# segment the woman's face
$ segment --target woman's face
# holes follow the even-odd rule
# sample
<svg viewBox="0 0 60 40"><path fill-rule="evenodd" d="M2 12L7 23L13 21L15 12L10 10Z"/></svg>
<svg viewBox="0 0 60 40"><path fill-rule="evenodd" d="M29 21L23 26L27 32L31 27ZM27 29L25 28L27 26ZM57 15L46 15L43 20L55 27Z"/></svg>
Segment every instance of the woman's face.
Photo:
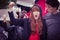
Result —
<svg viewBox="0 0 60 40"><path fill-rule="evenodd" d="M38 11L33 11L33 15L35 20L37 20L39 18L40 12Z"/></svg>

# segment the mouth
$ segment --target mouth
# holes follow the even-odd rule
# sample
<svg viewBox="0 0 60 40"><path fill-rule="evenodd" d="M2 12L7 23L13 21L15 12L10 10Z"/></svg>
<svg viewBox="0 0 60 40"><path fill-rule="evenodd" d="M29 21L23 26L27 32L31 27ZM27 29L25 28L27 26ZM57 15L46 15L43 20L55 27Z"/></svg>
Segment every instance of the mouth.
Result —
<svg viewBox="0 0 60 40"><path fill-rule="evenodd" d="M34 16L37 17L37 15Z"/></svg>

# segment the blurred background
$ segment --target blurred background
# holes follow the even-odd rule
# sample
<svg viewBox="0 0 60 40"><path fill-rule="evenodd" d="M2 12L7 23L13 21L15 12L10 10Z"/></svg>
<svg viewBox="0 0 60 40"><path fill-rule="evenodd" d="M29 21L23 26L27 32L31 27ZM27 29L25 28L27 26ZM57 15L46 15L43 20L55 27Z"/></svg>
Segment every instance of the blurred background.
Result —
<svg viewBox="0 0 60 40"><path fill-rule="evenodd" d="M39 6L41 6L42 9L42 14L44 16L47 12L46 13L45 2L46 0L0 0L0 26L2 26L2 27L6 27L6 24L7 24L7 26L10 26L10 24L12 24L12 22L10 22L9 16L8 16L8 9L10 8L8 6L10 2L12 2L12 1L16 3L15 7L16 6L21 9L22 12L24 10L26 11L26 14L28 17L29 18L30 15L30 11L32 6L33 6L34 4L38 4ZM59 6L58 11L60 11L60 6ZM3 22L6 21L6 23ZM58 0L60 2L60 0ZM3 19L6 19L6 20ZM14 11L16 11L14 10ZM5 15L7 15L5 16ZM60 4L59 5L60 5ZM8 18L7 17L8 17ZM7 21L6 20L7 20ZM7 33L6 34L7 34Z"/></svg>
<svg viewBox="0 0 60 40"><path fill-rule="evenodd" d="M45 14L45 0L0 0L0 18L2 14L3 15L4 14L8 12L6 12L7 10L5 9L8 9L8 5L11 1L15 2L18 7L21 7L21 10L27 10L25 11L29 12L31 8L34 4L39 4L42 8L42 12L44 16ZM59 5L58 11L60 11L60 7ZM60 0L58 0L59 1L60 3Z"/></svg>

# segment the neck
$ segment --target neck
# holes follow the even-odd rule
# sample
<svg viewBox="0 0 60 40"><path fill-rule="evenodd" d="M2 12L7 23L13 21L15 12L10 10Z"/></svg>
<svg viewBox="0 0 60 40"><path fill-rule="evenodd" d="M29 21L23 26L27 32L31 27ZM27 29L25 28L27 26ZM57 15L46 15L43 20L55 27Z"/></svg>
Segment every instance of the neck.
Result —
<svg viewBox="0 0 60 40"><path fill-rule="evenodd" d="M57 10L56 9L53 13L53 14L57 14Z"/></svg>

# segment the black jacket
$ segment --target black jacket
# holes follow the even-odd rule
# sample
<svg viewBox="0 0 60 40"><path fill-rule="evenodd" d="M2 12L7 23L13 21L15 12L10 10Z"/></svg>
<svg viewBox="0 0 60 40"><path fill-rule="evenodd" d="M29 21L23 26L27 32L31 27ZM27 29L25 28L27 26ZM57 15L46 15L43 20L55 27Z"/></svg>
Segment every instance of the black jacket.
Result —
<svg viewBox="0 0 60 40"><path fill-rule="evenodd" d="M14 18L13 12L8 12L10 19L10 21L13 23L11 24L16 26L16 28L14 29L18 29L17 26L19 26L23 28L22 34L23 32L22 36L24 37L21 38L24 38L20 40L28 40L29 36L31 32L29 20L28 22L29 19L25 18L24 20L23 18L17 19ZM17 39L19 40L19 36ZM19 34L20 33L16 34L19 35ZM19 30L17 30L17 31L18 31ZM13 32L13 34L14 34L14 33Z"/></svg>
<svg viewBox="0 0 60 40"><path fill-rule="evenodd" d="M47 40L60 40L60 12L55 13L57 14L48 13L45 17L46 22L47 26L47 32L48 36L47 34Z"/></svg>
<svg viewBox="0 0 60 40"><path fill-rule="evenodd" d="M24 38L22 38L28 40L29 37L31 32L31 28L30 28L30 22L29 22L29 19L26 18L25 19L15 19L13 15L13 12L11 12L9 14L10 19L13 24L14 25L22 26L24 30L23 36L24 35ZM45 19L42 18L42 23L43 23L43 30L42 30L42 35L40 35L41 36L41 40L47 40L47 27L46 27L46 22L45 22ZM24 34L25 34L25 35Z"/></svg>

